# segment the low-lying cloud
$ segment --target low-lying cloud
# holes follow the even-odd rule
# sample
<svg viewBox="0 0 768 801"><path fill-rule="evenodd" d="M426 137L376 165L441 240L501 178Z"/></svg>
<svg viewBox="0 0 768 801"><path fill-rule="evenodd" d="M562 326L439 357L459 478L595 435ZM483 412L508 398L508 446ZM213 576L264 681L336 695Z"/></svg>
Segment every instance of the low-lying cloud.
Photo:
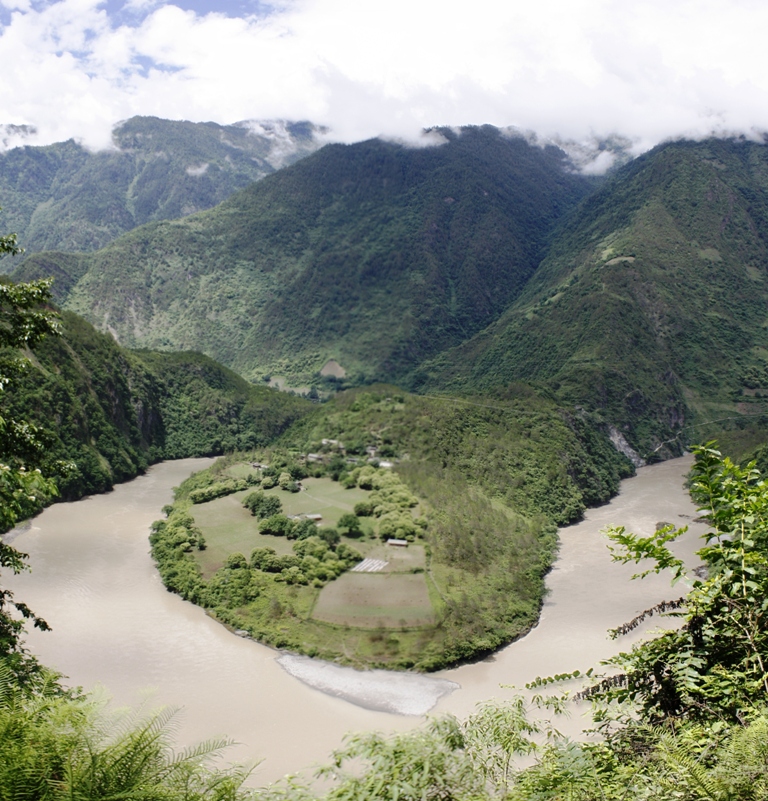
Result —
<svg viewBox="0 0 768 801"><path fill-rule="evenodd" d="M583 142L614 134L628 137L637 153L668 137L736 133L754 136L768 128L768 73L763 38L768 26L768 5L750 0L699 0L670 4L655 0L627 3L620 0L539 0L535 2L480 0L455 7L435 0L287 0L270 4L235 2L227 15L206 10L213 3L167 3L156 0L0 0L0 124L35 125L39 144L74 137L93 147L108 146L113 123L137 114L225 123L248 119L307 119L330 128L336 140L352 141L378 135L414 141L424 127L490 123Z"/></svg>

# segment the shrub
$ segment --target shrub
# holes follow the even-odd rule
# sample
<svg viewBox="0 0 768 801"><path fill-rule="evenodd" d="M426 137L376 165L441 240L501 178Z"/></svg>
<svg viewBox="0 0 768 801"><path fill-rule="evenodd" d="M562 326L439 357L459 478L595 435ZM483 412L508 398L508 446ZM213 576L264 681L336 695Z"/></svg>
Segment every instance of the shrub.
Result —
<svg viewBox="0 0 768 801"><path fill-rule="evenodd" d="M217 498L222 497L247 488L248 484L246 480L240 479L214 483L206 487L190 491L189 500L194 504L199 504L208 502Z"/></svg>
<svg viewBox="0 0 768 801"><path fill-rule="evenodd" d="M374 512L375 505L369 501L361 501L354 506L354 514L360 517L372 516Z"/></svg>
<svg viewBox="0 0 768 801"><path fill-rule="evenodd" d="M243 506L249 510L253 516L261 519L282 513L282 504L279 498L273 495L267 495L262 491L254 491L246 496L243 501Z"/></svg>
<svg viewBox="0 0 768 801"><path fill-rule="evenodd" d="M361 527L359 519L355 514L347 513L339 517L338 526L347 537L360 537L364 533Z"/></svg>
<svg viewBox="0 0 768 801"><path fill-rule="evenodd" d="M259 532L266 535L277 536L284 536L288 537L293 530L294 524L288 517L282 514L278 514L262 520L259 526Z"/></svg>

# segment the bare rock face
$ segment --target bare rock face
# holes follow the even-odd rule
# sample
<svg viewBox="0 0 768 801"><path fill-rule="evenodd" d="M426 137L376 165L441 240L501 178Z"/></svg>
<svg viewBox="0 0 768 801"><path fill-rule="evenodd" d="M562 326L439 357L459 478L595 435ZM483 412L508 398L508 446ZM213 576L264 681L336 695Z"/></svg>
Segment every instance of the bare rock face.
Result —
<svg viewBox="0 0 768 801"><path fill-rule="evenodd" d="M609 437L616 450L626 456L633 464L636 468L645 466L646 462L630 445L622 433L615 426L609 426Z"/></svg>

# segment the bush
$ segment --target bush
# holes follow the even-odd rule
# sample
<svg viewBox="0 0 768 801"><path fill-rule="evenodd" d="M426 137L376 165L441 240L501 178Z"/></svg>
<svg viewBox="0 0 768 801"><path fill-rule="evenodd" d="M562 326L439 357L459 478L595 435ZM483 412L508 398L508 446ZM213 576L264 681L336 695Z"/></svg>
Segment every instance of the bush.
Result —
<svg viewBox="0 0 768 801"><path fill-rule="evenodd" d="M336 528L330 527L323 527L317 529L317 536L319 537L331 547L336 546L340 541L340 535Z"/></svg>
<svg viewBox="0 0 768 801"><path fill-rule="evenodd" d="M375 505L369 501L361 501L354 506L354 515L361 517L372 516L374 512Z"/></svg>
<svg viewBox="0 0 768 801"><path fill-rule="evenodd" d="M296 540L302 540L312 536L316 536L318 532L318 526L311 520L301 520L295 524L293 534Z"/></svg>
<svg viewBox="0 0 768 801"><path fill-rule="evenodd" d="M194 504L199 504L208 502L217 498L225 496L245 489L249 486L246 480L239 479L214 483L206 487L194 490L189 493L189 499Z"/></svg>
<svg viewBox="0 0 768 801"><path fill-rule="evenodd" d="M282 513L282 504L279 498L273 495L267 495L262 491L254 491L246 496L243 501L243 506L249 510L253 516L261 519Z"/></svg>
<svg viewBox="0 0 768 801"><path fill-rule="evenodd" d="M364 533L361 527L359 519L355 514L347 513L340 517L338 524L339 529L348 537L361 537Z"/></svg>
<svg viewBox="0 0 768 801"><path fill-rule="evenodd" d="M259 526L259 532L266 535L277 536L284 536L288 537L292 532L295 524L286 516L282 514L278 514L262 520Z"/></svg>

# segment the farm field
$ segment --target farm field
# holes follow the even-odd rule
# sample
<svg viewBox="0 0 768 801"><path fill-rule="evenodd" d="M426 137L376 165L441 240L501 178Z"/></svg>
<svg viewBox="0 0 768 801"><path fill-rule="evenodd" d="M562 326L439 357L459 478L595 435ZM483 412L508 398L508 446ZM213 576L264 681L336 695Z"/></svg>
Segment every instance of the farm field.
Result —
<svg viewBox="0 0 768 801"><path fill-rule="evenodd" d="M339 625L367 628L398 628L431 626L435 621L424 574L402 573L360 573L348 572L326 585L321 591L311 616L316 620Z"/></svg>

